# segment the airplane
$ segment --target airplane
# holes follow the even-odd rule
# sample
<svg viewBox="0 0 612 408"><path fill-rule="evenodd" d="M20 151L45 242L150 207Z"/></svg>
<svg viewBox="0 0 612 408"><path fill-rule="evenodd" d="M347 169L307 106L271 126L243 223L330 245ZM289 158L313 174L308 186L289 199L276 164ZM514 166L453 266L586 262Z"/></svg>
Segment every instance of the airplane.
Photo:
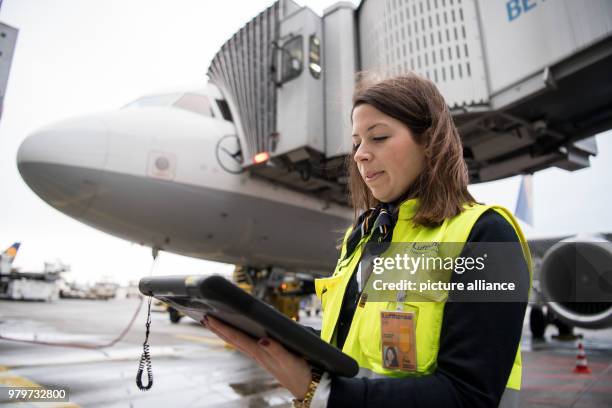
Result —
<svg viewBox="0 0 612 408"><path fill-rule="evenodd" d="M21 271L17 268L11 267L21 245L19 242L16 242L0 254L0 298L8 299L27 300L40 300L44 301L57 299L59 295L59 289L58 282L61 278L61 273L69 271L70 267L58 261L57 263L45 262L44 270L41 272L25 272Z"/></svg>
<svg viewBox="0 0 612 408"><path fill-rule="evenodd" d="M244 160L235 125L226 101L216 86L209 82L204 89L163 93L142 97L118 110L71 119L50 125L29 135L20 146L17 157L19 173L30 188L46 202L65 214L109 234L153 248L153 252L163 250L193 257L234 264L246 270L252 284L261 290L287 271L324 277L332 270L337 257L337 246L342 234L352 221L353 213L347 206L286 188L242 169ZM577 236L529 241L539 272L534 278L535 305L532 309L532 330L535 337L541 337L547 323L590 328L612 327L612 304L604 302L567 305L557 302L554 296L566 283L579 282L584 276L576 276L581 271L563 270L563 280L557 278L554 266L560 250L569 246L569 240L585 239ZM530 195L523 186L518 205L520 216L529 220ZM606 252L603 257L612 261L612 252ZM597 247L586 239L586 248Z"/></svg>
<svg viewBox="0 0 612 408"><path fill-rule="evenodd" d="M240 149L235 127L225 101L218 89L210 82L205 88L146 96L128 104L119 110L71 119L40 129L25 139L18 151L18 167L22 177L34 192L56 209L84 223L126 240L188 256L244 266L254 275L273 266L278 269L324 276L335 262L337 241L351 221L352 213L347 207L285 188L242 171Z"/></svg>

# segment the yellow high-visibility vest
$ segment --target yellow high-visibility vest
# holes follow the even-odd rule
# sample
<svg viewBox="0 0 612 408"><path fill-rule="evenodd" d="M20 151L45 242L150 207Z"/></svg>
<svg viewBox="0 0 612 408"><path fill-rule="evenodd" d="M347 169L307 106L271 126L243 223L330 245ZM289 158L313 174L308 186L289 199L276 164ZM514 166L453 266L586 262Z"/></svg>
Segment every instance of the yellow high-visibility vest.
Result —
<svg viewBox="0 0 612 408"><path fill-rule="evenodd" d="M415 334L417 363L415 372L389 370L383 367L381 347L381 329L380 312L384 310L397 310L397 302L367 302L356 308L342 351L356 360L360 367L360 376L373 377L398 377L421 376L430 374L435 370L440 341L440 337L445 301L411 301L409 296L401 305L404 311L414 311L416 318ZM412 242L465 243L475 223L482 214L489 209L493 209L506 219L513 227L520 241L531 279L532 273L531 257L528 245L517 221L509 211L503 207L476 204L464 206L464 211L436 227L413 226L412 219L418 207L418 199L411 199L401 204L391 242ZM347 239L351 232L350 228L345 235L339 261L332 276L315 280L316 293L322 303L323 313L321 338L330 343L335 343L334 334L342 303L344 293L352 274L359 262L364 243L368 240L369 236L364 237L351 255L345 260ZM506 386L507 390L520 390L521 382L521 359L520 346L517 344L517 354ZM518 400L518 394L512 397L504 398ZM510 404L499 404L505 406L516 405L514 401Z"/></svg>

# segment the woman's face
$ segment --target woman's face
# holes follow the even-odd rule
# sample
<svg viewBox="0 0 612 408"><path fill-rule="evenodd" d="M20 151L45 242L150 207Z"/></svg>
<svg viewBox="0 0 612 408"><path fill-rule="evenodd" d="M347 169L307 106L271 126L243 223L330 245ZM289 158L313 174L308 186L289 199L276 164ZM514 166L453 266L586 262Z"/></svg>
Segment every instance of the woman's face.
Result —
<svg viewBox="0 0 612 408"><path fill-rule="evenodd" d="M423 170L425 157L424 148L416 143L409 128L401 122L381 112L369 104L362 104L353 109L353 140L354 158L362 178L376 199L382 202L392 202L400 197L416 179Z"/></svg>

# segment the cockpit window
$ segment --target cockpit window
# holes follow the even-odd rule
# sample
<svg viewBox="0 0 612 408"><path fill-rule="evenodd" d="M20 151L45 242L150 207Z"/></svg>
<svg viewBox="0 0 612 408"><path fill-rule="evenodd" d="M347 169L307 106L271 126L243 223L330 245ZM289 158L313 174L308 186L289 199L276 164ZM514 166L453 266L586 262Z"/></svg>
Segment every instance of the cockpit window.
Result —
<svg viewBox="0 0 612 408"><path fill-rule="evenodd" d="M125 106L125 108L130 107L142 107L165 106L170 106L180 98L184 94L180 93L176 93L172 94L155 95L142 97L133 102L132 102Z"/></svg>
<svg viewBox="0 0 612 408"><path fill-rule="evenodd" d="M173 104L173 106L206 116L210 117L214 117L211 105L209 100L206 96L197 94L186 93L179 99Z"/></svg>
<svg viewBox="0 0 612 408"><path fill-rule="evenodd" d="M203 95L191 93L174 93L172 94L154 95L142 97L124 106L124 108L140 107L175 107L209 117L214 117L213 111L209 99Z"/></svg>

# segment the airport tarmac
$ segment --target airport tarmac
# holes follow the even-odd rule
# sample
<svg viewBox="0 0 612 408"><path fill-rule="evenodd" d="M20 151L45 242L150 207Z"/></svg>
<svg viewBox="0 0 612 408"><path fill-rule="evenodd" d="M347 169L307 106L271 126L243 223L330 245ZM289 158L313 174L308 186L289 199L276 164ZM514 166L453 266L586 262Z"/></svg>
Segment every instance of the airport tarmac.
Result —
<svg viewBox="0 0 612 408"><path fill-rule="evenodd" d="M171 324L166 313L153 313L150 338L154 383L152 390L143 393L135 386L135 377L144 339L146 314L144 304L134 325L122 341L110 348L95 350L49 346L0 340L0 385L24 386L37 384L48 388L69 387L70 403L21 404L20 406L89 407L290 407L291 395L277 384L272 377L238 352L230 348L198 324L185 317L178 325ZM523 387L520 406L533 408L556 407L612 407L612 330L595 331L577 330L585 335L584 342L591 374L573 374L576 357L576 344L550 340L545 343L532 343L526 323L523 341ZM61 300L51 303L0 301L0 332L2 336L25 340L95 344L107 343L122 331L138 307L137 299L102 301L80 300ZM302 323L316 327L321 321L304 316ZM549 327L547 332L548 338L557 329Z"/></svg>

